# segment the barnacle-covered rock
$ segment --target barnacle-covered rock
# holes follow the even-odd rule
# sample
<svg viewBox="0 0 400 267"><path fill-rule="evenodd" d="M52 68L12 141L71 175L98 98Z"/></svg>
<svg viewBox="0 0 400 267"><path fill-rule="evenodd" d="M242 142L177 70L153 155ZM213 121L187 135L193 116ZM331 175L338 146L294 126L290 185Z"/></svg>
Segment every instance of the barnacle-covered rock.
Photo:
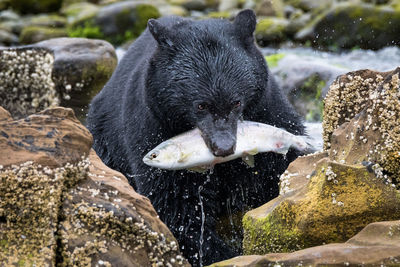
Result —
<svg viewBox="0 0 400 267"><path fill-rule="evenodd" d="M400 178L400 84L400 67L393 71L384 73L375 72L368 70L353 72L341 76L332 84L325 100L323 128L324 148L334 152L333 159L341 162L345 161L360 164L372 165L381 170L384 176L399 186ZM341 130L335 134L343 137L333 136L333 132L342 124ZM349 125L342 125L346 121Z"/></svg>
<svg viewBox="0 0 400 267"><path fill-rule="evenodd" d="M180 254L176 240L168 229L159 219L149 200L135 192L123 175L106 167L91 148L92 138L89 132L75 117L72 110L60 107L49 109L20 120L14 120L6 110L0 107L0 176L0 261L2 265L41 266L188 266L187 262Z"/></svg>
<svg viewBox="0 0 400 267"><path fill-rule="evenodd" d="M21 118L25 116L59 104L59 99L52 78L52 72L54 60L54 56L49 50L41 48L32 48L26 47L24 48L13 48L0 50L0 105L6 109L16 118Z"/></svg>
<svg viewBox="0 0 400 267"><path fill-rule="evenodd" d="M399 78L400 68L391 72L379 73L366 70L349 73L338 78L332 86L325 99L324 128L325 151L296 159L281 177L280 196L260 207L247 213L243 219L244 233L243 249L246 254L264 254L270 252L289 252L326 243L343 242L355 234L369 223L380 221L400 219L400 193L399 189L400 159L400 103Z"/></svg>
<svg viewBox="0 0 400 267"><path fill-rule="evenodd" d="M117 64L117 59L114 48L108 42L101 40L93 40L82 38L55 38L27 46L0 50L0 104L12 113L14 118L20 118L40 111L46 108L60 105L73 108L79 119L83 121L90 101L104 85L111 76Z"/></svg>
<svg viewBox="0 0 400 267"><path fill-rule="evenodd" d="M60 98L60 105L73 108L76 115L81 120L86 117L87 109L90 101L101 89L111 76L117 64L117 57L113 46L108 42L101 40L94 40L83 38L55 38L34 44L34 47L49 49L54 55L54 61L52 73L52 78L55 84L55 88Z"/></svg>

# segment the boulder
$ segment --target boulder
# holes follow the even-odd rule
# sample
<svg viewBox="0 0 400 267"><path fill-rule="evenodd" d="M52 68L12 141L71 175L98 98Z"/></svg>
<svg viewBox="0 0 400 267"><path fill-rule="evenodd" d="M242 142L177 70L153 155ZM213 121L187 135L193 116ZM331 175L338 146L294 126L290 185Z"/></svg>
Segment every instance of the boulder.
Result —
<svg viewBox="0 0 400 267"><path fill-rule="evenodd" d="M286 19L273 17L267 17L269 18L264 18L258 21L255 31L255 36L257 43L261 46L267 46L280 43L288 39L287 38L286 29L289 23Z"/></svg>
<svg viewBox="0 0 400 267"><path fill-rule="evenodd" d="M42 26L27 26L22 29L22 30L19 37L19 42L22 44L31 44L45 40L53 38L63 37L67 37L68 33L66 29L64 28L57 28Z"/></svg>
<svg viewBox="0 0 400 267"><path fill-rule="evenodd" d="M60 105L73 108L79 119L83 120L86 116L86 112L91 99L98 93L111 76L117 64L117 59L115 51L112 45L105 41L82 38L57 38L44 41L34 44L34 47L44 48L50 51L54 54L54 60L52 72L52 79L55 84L55 88L60 97Z"/></svg>
<svg viewBox="0 0 400 267"><path fill-rule="evenodd" d="M296 39L300 41L312 41L312 45L325 47L333 49L342 48L350 48L359 47L365 49L378 49L387 46L400 44L400 11L389 6L377 7L372 5L349 2L337 5L320 15L308 26L296 34Z"/></svg>
<svg viewBox="0 0 400 267"><path fill-rule="evenodd" d="M247 213L243 218L244 234L243 247L245 254L262 254L274 252L289 252L328 243L343 242L353 236L369 223L388 220L400 220L400 185L399 181L400 151L399 143L400 130L398 122L400 114L399 91L399 79L400 67L392 72L380 73L367 70L349 73L338 78L332 86L326 97L324 119L325 151L296 159L281 177L280 196L260 207Z"/></svg>
<svg viewBox="0 0 400 267"><path fill-rule="evenodd" d="M113 46L104 40L93 40L82 38L56 38L37 43L31 46L12 48L0 50L0 57L3 61L0 65L0 104L9 110L14 117L19 118L39 111L51 106L61 105L73 108L81 120L85 118L89 102L98 92L108 80L116 66L117 60Z"/></svg>
<svg viewBox="0 0 400 267"><path fill-rule="evenodd" d="M368 70L355 71L341 76L332 84L325 100L323 128L324 148L334 150L334 160L356 163L371 164L382 171L384 176L393 181L399 189L400 175L400 126L399 122L400 118L399 80L400 68L396 70L382 73Z"/></svg>
<svg viewBox="0 0 400 267"><path fill-rule="evenodd" d="M8 112L0 107L0 189L0 261L5 265L34 266L55 266L61 263L66 266L189 266L186 260L181 256L175 239L167 228L159 219L148 199L135 193L123 175L106 167L91 148L92 138L89 132L75 117L71 109L59 108L49 109L20 120L13 120Z"/></svg>
<svg viewBox="0 0 400 267"><path fill-rule="evenodd" d="M344 243L331 244L309 248L291 253L273 253L262 256L243 256L213 264L209 267L240 267L263 266L272 266L278 264L281 266L326 266L362 266L366 265L371 266L391 265L395 266L399 264L400 260L400 221L387 221L369 224L359 233Z"/></svg>
<svg viewBox="0 0 400 267"><path fill-rule="evenodd" d="M146 28L148 19L160 17L160 13L156 7L150 4L130 0L130 1L117 2L100 8L97 12L91 16L76 21L69 27L69 37L86 37L104 39L114 44L120 44L127 40L138 37L142 31Z"/></svg>
<svg viewBox="0 0 400 267"><path fill-rule="evenodd" d="M54 12L59 10L62 4L62 0L43 0L39 1L35 0L13 0L9 3L11 7L11 8L21 14L44 13Z"/></svg>
<svg viewBox="0 0 400 267"><path fill-rule="evenodd" d="M40 48L35 48L22 47L18 48L0 49L0 105L7 109L16 118L21 118L39 111L51 106L55 106L59 104L59 99L52 77L52 72L54 60L53 54L48 49Z"/></svg>

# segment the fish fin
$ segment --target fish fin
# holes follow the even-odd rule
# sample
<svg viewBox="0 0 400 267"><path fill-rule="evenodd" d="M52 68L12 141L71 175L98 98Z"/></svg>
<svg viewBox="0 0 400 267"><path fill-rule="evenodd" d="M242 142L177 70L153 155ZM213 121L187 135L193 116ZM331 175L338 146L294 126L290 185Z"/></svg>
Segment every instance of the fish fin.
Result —
<svg viewBox="0 0 400 267"><path fill-rule="evenodd" d="M258 152L257 148L254 148L254 149L247 151L246 150L244 154L251 155L253 156L257 154Z"/></svg>
<svg viewBox="0 0 400 267"><path fill-rule="evenodd" d="M244 154L242 158L242 159L248 166L253 167L254 167L254 156L250 154Z"/></svg>
<svg viewBox="0 0 400 267"><path fill-rule="evenodd" d="M206 172L208 170L209 169L204 166L195 166L197 167L188 168L188 170L193 172L202 173Z"/></svg>

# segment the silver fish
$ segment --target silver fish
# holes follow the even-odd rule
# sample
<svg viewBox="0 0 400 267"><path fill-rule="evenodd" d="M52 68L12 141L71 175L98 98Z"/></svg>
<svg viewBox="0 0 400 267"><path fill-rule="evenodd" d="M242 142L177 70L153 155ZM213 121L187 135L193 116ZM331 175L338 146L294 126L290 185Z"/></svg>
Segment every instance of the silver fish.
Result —
<svg viewBox="0 0 400 267"><path fill-rule="evenodd" d="M201 135L201 131L197 128L181 134L165 141L160 144L144 156L143 161L147 165L158 168L171 170L188 169L196 171L203 171L214 166L216 164L229 161L240 157L251 166L254 166L254 162L253 155L265 152L273 152L282 154L286 154L290 147L303 151L310 149L310 145L307 142L307 137L294 135L285 130L270 125L249 121L238 121L236 148L234 154L224 157L218 157L214 156L205 143Z"/></svg>

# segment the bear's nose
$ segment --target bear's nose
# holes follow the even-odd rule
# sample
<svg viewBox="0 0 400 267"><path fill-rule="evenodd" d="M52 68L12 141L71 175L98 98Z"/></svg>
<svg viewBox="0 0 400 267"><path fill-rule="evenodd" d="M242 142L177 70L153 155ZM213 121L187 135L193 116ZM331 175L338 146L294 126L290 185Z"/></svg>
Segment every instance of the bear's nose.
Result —
<svg viewBox="0 0 400 267"><path fill-rule="evenodd" d="M218 140L215 142L211 142L211 149L214 156L219 157L225 157L230 155L234 153L236 144L236 140L234 139L221 139L223 140Z"/></svg>

